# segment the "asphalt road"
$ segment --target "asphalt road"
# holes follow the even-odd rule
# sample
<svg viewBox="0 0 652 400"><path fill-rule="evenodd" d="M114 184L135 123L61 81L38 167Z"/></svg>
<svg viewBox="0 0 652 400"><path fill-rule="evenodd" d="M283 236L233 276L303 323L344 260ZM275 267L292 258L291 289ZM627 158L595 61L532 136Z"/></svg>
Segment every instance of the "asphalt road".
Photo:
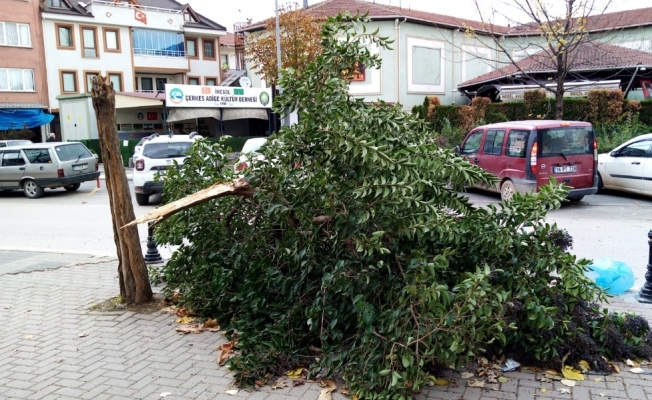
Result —
<svg viewBox="0 0 652 400"><path fill-rule="evenodd" d="M101 188L97 189L95 182L85 182L77 192L69 193L62 189L46 190L43 198L35 200L26 199L21 191L0 192L0 250L16 250L87 254L99 256L115 256L115 252L108 197L104 181L100 180ZM561 209L552 211L547 218L573 235L574 245L570 251L580 257L591 259L609 257L626 262L634 271L637 278L635 288L643 285L648 253L647 234L652 228L652 198L613 192L601 195L588 196L581 202L564 204ZM500 202L499 195L472 190L467 194L474 204L481 205ZM133 198L136 217L142 215L156 207L157 195L150 206L138 206ZM142 224L139 229L143 250L146 250L147 226ZM172 250L159 246L162 257L169 257Z"/></svg>

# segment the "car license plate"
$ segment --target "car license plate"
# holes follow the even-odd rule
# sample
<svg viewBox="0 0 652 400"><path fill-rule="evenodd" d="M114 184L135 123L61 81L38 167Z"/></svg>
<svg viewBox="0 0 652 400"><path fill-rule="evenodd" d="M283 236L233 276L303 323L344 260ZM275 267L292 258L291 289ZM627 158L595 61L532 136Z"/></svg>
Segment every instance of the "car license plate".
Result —
<svg viewBox="0 0 652 400"><path fill-rule="evenodd" d="M73 165L72 169L74 170L72 171L80 171L88 169L88 164L83 164L79 165Z"/></svg>
<svg viewBox="0 0 652 400"><path fill-rule="evenodd" d="M571 166L564 166L554 167L553 170L554 173L573 173L577 172L577 166L573 166L575 165Z"/></svg>

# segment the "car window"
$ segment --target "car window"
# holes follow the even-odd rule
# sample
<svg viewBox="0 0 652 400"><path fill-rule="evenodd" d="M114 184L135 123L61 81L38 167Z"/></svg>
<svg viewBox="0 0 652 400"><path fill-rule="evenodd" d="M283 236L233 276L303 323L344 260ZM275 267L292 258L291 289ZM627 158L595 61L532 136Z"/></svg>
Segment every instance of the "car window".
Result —
<svg viewBox="0 0 652 400"><path fill-rule="evenodd" d="M487 133L484 144L483 151L484 154L495 155L502 155L502 147L503 141L505 134L505 130L489 130Z"/></svg>
<svg viewBox="0 0 652 400"><path fill-rule="evenodd" d="M47 164L52 162L48 149L26 149L22 151L24 151L25 155L30 163L35 164Z"/></svg>
<svg viewBox="0 0 652 400"><path fill-rule="evenodd" d="M645 158L649 157L649 151L652 144L652 140L646 140L642 141L636 142L622 148L618 152L618 157L634 157Z"/></svg>
<svg viewBox="0 0 652 400"><path fill-rule="evenodd" d="M0 142L0 148L5 147L7 147L7 144L4 142Z"/></svg>
<svg viewBox="0 0 652 400"><path fill-rule="evenodd" d="M267 142L267 138L258 138L254 139L251 139L247 140L243 146L241 153L245 154L258 152L263 145Z"/></svg>
<svg viewBox="0 0 652 400"><path fill-rule="evenodd" d="M463 145L461 150L461 154L468 155L477 153L480 147L480 144L483 132L481 129L480 131L476 131L471 133Z"/></svg>
<svg viewBox="0 0 652 400"><path fill-rule="evenodd" d="M171 142L169 143L148 143L143 146L142 156L155 159L163 159L168 158L185 157L189 152L193 142Z"/></svg>
<svg viewBox="0 0 652 400"><path fill-rule="evenodd" d="M92 155L85 146L80 143L73 143L71 144L56 146L55 149L58 159L63 162L73 160L78 160L84 158L88 158L92 157Z"/></svg>
<svg viewBox="0 0 652 400"><path fill-rule="evenodd" d="M512 157L525 158L526 154L526 148L530 132L525 130L511 130L509 134L506 149L506 156Z"/></svg>
<svg viewBox="0 0 652 400"><path fill-rule="evenodd" d="M25 165L25 162L21 155L19 151L6 151L3 156L2 159L2 165L3 167L8 166L20 166Z"/></svg>
<svg viewBox="0 0 652 400"><path fill-rule="evenodd" d="M593 154L593 132L591 127L564 127L562 128L544 129L539 131L539 137L541 145L541 155L544 157L548 156L567 155L572 155Z"/></svg>

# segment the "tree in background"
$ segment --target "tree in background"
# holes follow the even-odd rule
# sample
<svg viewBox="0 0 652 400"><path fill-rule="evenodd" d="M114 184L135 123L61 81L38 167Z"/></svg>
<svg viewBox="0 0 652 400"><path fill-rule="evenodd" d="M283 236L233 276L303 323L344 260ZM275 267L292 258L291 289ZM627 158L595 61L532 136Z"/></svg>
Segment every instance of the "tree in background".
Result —
<svg viewBox="0 0 652 400"><path fill-rule="evenodd" d="M282 68L291 68L301 73L321 52L321 21L295 5L286 5L279 8L279 15ZM263 32L246 37L246 58L254 65L253 69L270 85L277 84L278 74L275 18L271 18L267 21Z"/></svg>
<svg viewBox="0 0 652 400"><path fill-rule="evenodd" d="M474 0L480 19L487 29L489 36L496 48L500 62L506 62L514 67L515 73L521 74L524 79L537 84L554 95L556 100L555 119L563 119L563 101L565 90L564 83L573 70L589 68L593 60L587 59L579 49L586 45L593 45L599 48L601 43L588 33L600 24L601 17L611 5L611 0L604 1L596 0L564 0L564 11L560 14L552 3L539 0L506 0L497 7L492 8L488 15L503 17L512 23L525 20L532 21L512 28L512 32L519 34L518 40L506 41L504 32L496 30L494 22L484 17L487 13L481 6L484 2ZM542 81L534 76L533 71L552 70L556 72L547 81ZM467 35L480 38L472 28L467 28ZM528 60L521 60L518 54L527 56L532 55ZM547 86L552 81L557 84Z"/></svg>

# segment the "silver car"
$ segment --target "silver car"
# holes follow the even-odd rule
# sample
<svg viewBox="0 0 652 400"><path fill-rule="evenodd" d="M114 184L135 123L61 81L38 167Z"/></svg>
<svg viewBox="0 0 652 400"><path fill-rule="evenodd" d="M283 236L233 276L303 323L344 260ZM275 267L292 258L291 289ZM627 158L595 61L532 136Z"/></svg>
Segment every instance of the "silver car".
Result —
<svg viewBox="0 0 652 400"><path fill-rule="evenodd" d="M98 160L83 144L75 142L66 143L56 142L47 143L31 144L0 148L0 191L22 189L28 198L38 198L42 196L45 188L64 188L68 191L76 191L82 182L96 180L100 176Z"/></svg>

